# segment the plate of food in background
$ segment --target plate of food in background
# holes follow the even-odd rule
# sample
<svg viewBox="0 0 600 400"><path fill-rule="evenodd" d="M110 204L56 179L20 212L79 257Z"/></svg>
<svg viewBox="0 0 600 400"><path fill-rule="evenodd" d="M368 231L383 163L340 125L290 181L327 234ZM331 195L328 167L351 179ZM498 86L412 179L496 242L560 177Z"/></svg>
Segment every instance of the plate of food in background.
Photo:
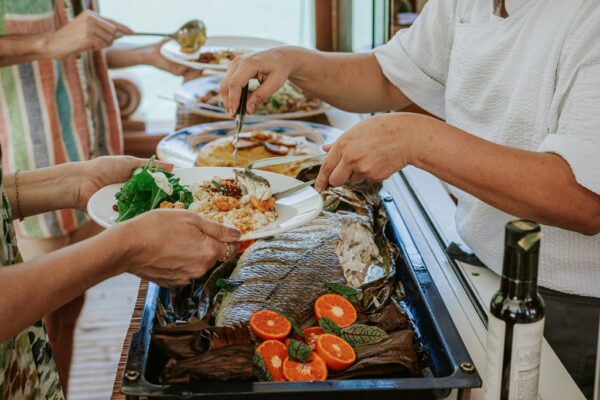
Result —
<svg viewBox="0 0 600 400"><path fill-rule="evenodd" d="M207 38L206 44L196 51L192 53L187 53L182 50L180 44L174 39L163 44L160 50L162 56L173 62L184 65L194 69L205 70L225 71L232 60L237 56L284 45L285 43L275 40L251 37L231 36L214 36Z"/></svg>
<svg viewBox="0 0 600 400"><path fill-rule="evenodd" d="M256 108L253 114L246 115L246 119L300 119L323 114L331 107L319 99L303 91L288 80L283 86ZM185 82L175 93L175 100L182 104L192 112L206 117L218 119L230 119L223 106L223 102L219 92L219 87L223 77L219 75L212 75ZM250 88L251 92L259 86L258 81L251 79Z"/></svg>
<svg viewBox="0 0 600 400"><path fill-rule="evenodd" d="M333 142L342 132L338 129L321 124L298 121L278 120L249 120L244 122L244 128L239 137L238 150L238 162L237 167L245 168L252 162L266 158L286 156L300 156L319 155L323 154L322 145ZM181 168L197 166L233 167L233 146L235 134L235 121L224 121L198 125L180 130L166 137L159 142L156 151L158 158ZM295 177L300 170L316 162L307 161L305 162L284 164L264 168L265 170Z"/></svg>
<svg viewBox="0 0 600 400"><path fill-rule="evenodd" d="M171 172L164 171L160 166L154 166L152 158L144 167L136 168L127 182L106 186L94 194L88 204L88 213L95 222L106 228L154 209L186 209L192 211L205 218L239 230L242 234L241 240L251 240L274 235L300 226L316 217L323 208L322 198L313 187L305 187L292 195L276 199L275 194L302 184L299 180L272 172L222 167L200 167L176 169Z"/></svg>

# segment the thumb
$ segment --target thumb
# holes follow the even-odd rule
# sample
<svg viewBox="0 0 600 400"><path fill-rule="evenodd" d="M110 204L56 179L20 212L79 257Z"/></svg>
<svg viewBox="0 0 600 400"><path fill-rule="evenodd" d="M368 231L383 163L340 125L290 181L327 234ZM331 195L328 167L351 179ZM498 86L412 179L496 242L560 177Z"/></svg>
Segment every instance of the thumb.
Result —
<svg viewBox="0 0 600 400"><path fill-rule="evenodd" d="M332 146L332 144L324 144L322 147L323 151L325 151L327 153L329 152Z"/></svg>
<svg viewBox="0 0 600 400"><path fill-rule="evenodd" d="M236 242L240 240L241 234L238 230L232 228L226 227L226 226L203 218L198 215L198 227L206 234L221 242Z"/></svg>

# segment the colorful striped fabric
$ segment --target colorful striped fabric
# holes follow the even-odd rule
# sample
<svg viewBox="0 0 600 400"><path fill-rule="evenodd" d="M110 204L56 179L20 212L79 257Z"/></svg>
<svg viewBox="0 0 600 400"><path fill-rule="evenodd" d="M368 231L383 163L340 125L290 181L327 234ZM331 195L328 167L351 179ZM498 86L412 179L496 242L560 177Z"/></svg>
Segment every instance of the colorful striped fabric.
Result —
<svg viewBox="0 0 600 400"><path fill-rule="evenodd" d="M81 161L102 155L123 154L123 145L120 121L113 88L108 76L107 64L103 52L87 52L60 60L41 60L0 69L0 143L5 150L3 166L7 172L35 169L72 161ZM74 19L74 0L0 0L0 35L38 34L58 30ZM71 210L63 210L28 218L18 225L19 232L27 236L41 238L61 236L73 231L87 220L84 214ZM88 0L80 7L95 8Z"/></svg>

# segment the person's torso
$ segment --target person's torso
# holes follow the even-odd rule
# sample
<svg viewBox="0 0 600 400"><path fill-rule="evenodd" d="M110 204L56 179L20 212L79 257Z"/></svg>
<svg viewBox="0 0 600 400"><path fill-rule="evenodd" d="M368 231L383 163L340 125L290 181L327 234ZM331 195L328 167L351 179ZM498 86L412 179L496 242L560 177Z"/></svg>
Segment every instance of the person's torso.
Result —
<svg viewBox="0 0 600 400"><path fill-rule="evenodd" d="M102 52L87 51L61 60L44 59L3 68L0 68L0 142L5 150L4 168L8 171L26 170L45 167L72 161L84 161L100 155L122 154L123 150L119 114L116 106L112 84L109 80L105 57ZM74 20L75 13L90 7L89 0L6 0L0 3L0 35L40 34L54 32ZM37 238L59 236L71 232L87 221L84 215L68 210L31 217L18 226L20 233Z"/></svg>
<svg viewBox="0 0 600 400"><path fill-rule="evenodd" d="M508 18L503 19L492 14L492 1L459 0L453 47L451 51L446 88L446 119L448 123L488 140L512 147L535 151L547 135L555 131L558 117L556 110L560 108L557 104L561 99L555 92L564 44L582 0L566 2L555 0L507 0ZM557 290L600 298L600 236L590 237L566 230L545 226L541 257L540 284ZM489 267L500 273L504 226L512 217L459 190L455 190L459 203L456 219L459 232L466 242Z"/></svg>

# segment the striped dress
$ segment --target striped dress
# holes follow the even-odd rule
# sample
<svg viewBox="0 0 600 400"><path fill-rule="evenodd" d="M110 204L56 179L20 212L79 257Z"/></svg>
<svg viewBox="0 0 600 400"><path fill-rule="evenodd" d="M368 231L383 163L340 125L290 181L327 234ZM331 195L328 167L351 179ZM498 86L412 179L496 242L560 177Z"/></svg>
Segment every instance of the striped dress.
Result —
<svg viewBox="0 0 600 400"><path fill-rule="evenodd" d="M45 167L72 161L83 161L101 155L122 154L123 144L120 120L113 87L109 77L104 53L88 51L62 60L41 60L8 67L0 68L0 143L5 150L3 165L6 172L20 171ZM40 34L57 30L74 20L75 10L94 8L93 0L0 0L0 35ZM62 210L28 218L17 226L20 233L28 237L43 238L62 236L73 231L86 221L86 215L72 210Z"/></svg>

